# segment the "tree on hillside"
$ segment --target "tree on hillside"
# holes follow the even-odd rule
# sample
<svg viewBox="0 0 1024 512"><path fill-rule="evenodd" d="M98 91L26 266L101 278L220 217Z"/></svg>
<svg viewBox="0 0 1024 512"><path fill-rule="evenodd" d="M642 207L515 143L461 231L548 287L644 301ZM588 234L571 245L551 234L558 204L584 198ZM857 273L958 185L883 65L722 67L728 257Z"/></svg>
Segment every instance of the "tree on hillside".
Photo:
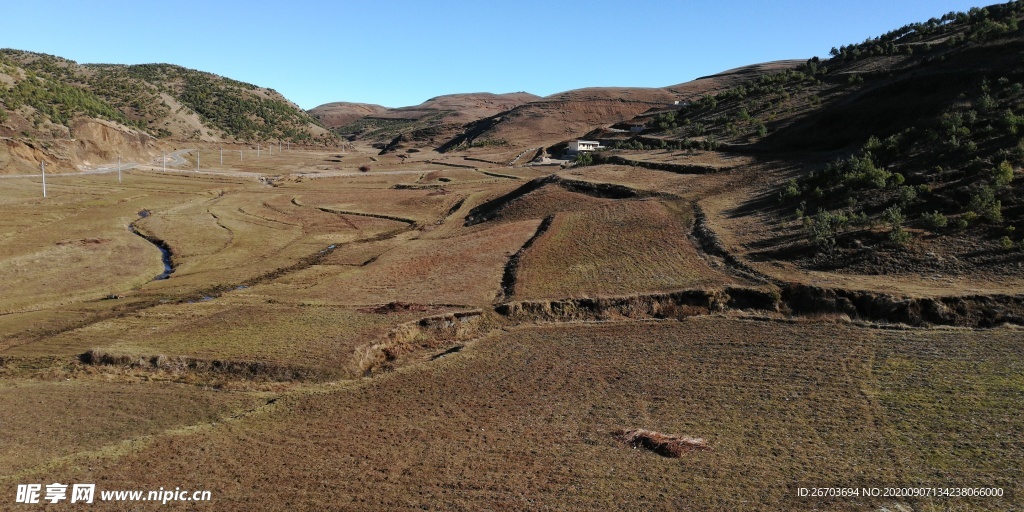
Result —
<svg viewBox="0 0 1024 512"><path fill-rule="evenodd" d="M590 152L584 151L580 151L576 156L574 163L577 166L589 166L594 164L593 156Z"/></svg>

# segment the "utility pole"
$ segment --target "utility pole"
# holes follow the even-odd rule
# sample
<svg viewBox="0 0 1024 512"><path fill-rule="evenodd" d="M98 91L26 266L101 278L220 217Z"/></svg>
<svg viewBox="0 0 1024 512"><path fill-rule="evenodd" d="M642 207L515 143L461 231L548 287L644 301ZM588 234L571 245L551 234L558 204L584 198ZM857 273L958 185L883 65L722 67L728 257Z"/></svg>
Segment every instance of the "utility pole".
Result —
<svg viewBox="0 0 1024 512"><path fill-rule="evenodd" d="M200 168L200 154L201 150L199 149L197 149L197 164L196 171L199 172Z"/></svg>
<svg viewBox="0 0 1024 512"><path fill-rule="evenodd" d="M162 154L162 158L163 172L166 172L166 152L163 152Z"/></svg>
<svg viewBox="0 0 1024 512"><path fill-rule="evenodd" d="M46 187L45 170L45 161L41 161L42 184L42 190L43 198L47 197Z"/></svg>
<svg viewBox="0 0 1024 512"><path fill-rule="evenodd" d="M220 147L220 165L223 166L223 147Z"/></svg>
<svg viewBox="0 0 1024 512"><path fill-rule="evenodd" d="M260 156L260 144L258 144L257 153L257 158L261 157Z"/></svg>
<svg viewBox="0 0 1024 512"><path fill-rule="evenodd" d="M271 144L268 149L269 149L269 155L272 156L273 154L273 145Z"/></svg>
<svg viewBox="0 0 1024 512"><path fill-rule="evenodd" d="M118 172L118 184L122 183L121 168L121 158L119 154L118 160L118 164L117 168Z"/></svg>
<svg viewBox="0 0 1024 512"><path fill-rule="evenodd" d="M240 158L240 163L243 159L243 151L241 150L239 150Z"/></svg>

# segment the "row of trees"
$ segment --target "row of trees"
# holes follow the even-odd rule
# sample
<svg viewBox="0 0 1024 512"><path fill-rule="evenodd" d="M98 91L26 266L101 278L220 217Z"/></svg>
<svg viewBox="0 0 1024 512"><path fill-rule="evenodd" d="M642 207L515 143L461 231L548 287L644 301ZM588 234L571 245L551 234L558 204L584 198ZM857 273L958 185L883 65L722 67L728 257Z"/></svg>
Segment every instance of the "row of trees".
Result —
<svg viewBox="0 0 1024 512"><path fill-rule="evenodd" d="M915 50L911 43L921 43L925 51L931 50L931 44L922 41L957 31L962 32L946 39L944 44L949 47L955 47L970 41L982 41L1019 31L1019 19L1024 10L1024 3L1018 0L983 8L973 8L966 12L951 12L939 18L932 18L926 22L909 24L878 37L870 38L861 43L846 45L830 50L830 56L843 61L853 61L865 57L881 55L913 54Z"/></svg>

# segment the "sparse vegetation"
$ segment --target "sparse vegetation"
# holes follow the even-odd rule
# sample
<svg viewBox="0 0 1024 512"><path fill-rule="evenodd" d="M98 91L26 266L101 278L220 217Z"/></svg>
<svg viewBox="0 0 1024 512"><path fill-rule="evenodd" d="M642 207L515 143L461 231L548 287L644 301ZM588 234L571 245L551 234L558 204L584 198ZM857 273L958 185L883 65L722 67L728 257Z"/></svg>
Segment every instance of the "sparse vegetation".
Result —
<svg viewBox="0 0 1024 512"><path fill-rule="evenodd" d="M175 116L193 113L199 116L206 125L238 140L286 140L301 144L324 143L323 137L313 133L320 123L275 93L259 94L256 86L177 66L157 64L126 66L102 65L81 65L53 56L5 49L0 54L1 64L24 69L25 77L10 87L0 86L0 99L8 109L16 109L23 105L31 106L38 113L37 121L48 120L57 124L67 125L74 116L98 117L145 130L152 135L165 137L173 134L166 127ZM170 96L182 106L174 113L162 95Z"/></svg>
<svg viewBox="0 0 1024 512"><path fill-rule="evenodd" d="M581 167L586 166L593 165L594 161L593 155L589 152L584 151L577 154L574 160L574 164Z"/></svg>

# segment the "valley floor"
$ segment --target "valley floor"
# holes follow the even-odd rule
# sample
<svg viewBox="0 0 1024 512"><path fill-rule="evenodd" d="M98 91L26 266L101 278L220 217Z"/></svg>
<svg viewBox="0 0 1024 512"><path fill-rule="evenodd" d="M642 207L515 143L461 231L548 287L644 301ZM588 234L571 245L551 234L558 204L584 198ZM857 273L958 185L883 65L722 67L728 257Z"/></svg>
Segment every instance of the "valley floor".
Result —
<svg viewBox="0 0 1024 512"><path fill-rule="evenodd" d="M0 418L5 440L0 456L1 509L13 509L18 484L93 483L103 490L176 488L211 491L212 502L188 508L224 510L379 510L383 509L626 510L1008 510L1022 507L1019 469L1024 463L1024 344L1020 272L1001 277L969 273L932 278L907 272L895 277L814 270L763 256L778 221L745 210L742 198L755 196L778 168L748 158L716 174L683 174L619 165L571 169L498 166L455 156L374 157L359 147L349 153L296 151L197 173L139 165L118 182L109 173L54 178L44 201L33 178L8 178L0 208ZM799 488L1001 488L1003 497L800 497ZM702 439L707 448L672 458L618 440L616 432L635 428ZM164 269L160 247L170 254L170 278L154 280ZM103 507L135 510L140 503L121 502ZM694 164L715 165L715 155L702 154Z"/></svg>

